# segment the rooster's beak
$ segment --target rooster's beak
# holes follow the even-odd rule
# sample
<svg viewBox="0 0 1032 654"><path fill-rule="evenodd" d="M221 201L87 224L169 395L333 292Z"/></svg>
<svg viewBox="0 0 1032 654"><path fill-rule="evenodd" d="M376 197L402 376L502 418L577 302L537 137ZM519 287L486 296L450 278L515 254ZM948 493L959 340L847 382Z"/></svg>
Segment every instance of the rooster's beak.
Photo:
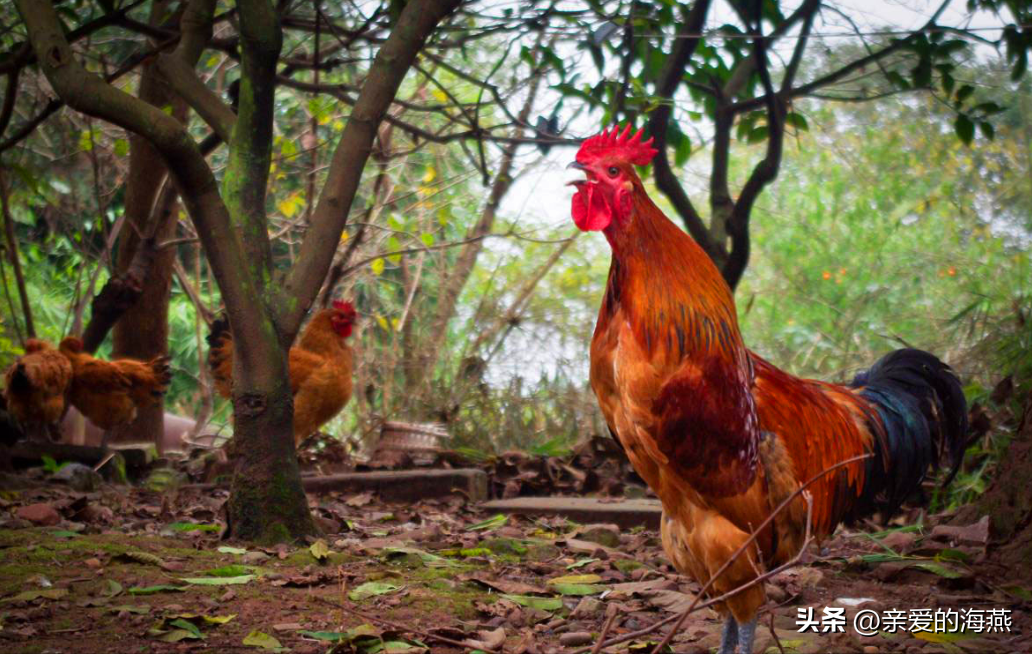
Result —
<svg viewBox="0 0 1032 654"><path fill-rule="evenodd" d="M586 166L576 161L572 161L566 168L568 169L572 168L580 170L586 170L587 168Z"/></svg>

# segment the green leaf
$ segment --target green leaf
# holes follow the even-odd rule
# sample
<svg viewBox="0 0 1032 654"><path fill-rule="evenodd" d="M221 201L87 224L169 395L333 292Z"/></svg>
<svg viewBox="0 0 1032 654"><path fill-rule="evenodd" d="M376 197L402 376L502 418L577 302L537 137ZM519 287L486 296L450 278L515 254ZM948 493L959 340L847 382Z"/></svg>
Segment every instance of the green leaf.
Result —
<svg viewBox="0 0 1032 654"><path fill-rule="evenodd" d="M257 575L250 574L246 575L229 577L213 577L191 578L180 578L181 581L193 585L207 585L211 586L232 585L241 585L249 583L255 579Z"/></svg>
<svg viewBox="0 0 1032 654"><path fill-rule="evenodd" d="M310 631L304 630L299 633L303 636L317 640L338 643L345 643L350 642L359 637L377 637L381 632L370 623L365 623L344 632L316 631Z"/></svg>
<svg viewBox="0 0 1032 654"><path fill-rule="evenodd" d="M552 589L562 595L575 596L582 596L598 594L605 590L604 586L589 584L582 584L560 583L551 585Z"/></svg>
<svg viewBox="0 0 1032 654"><path fill-rule="evenodd" d="M64 598L68 593L68 589L62 588L49 588L51 589L32 590L24 591L12 597L6 598L2 601L6 603L12 602L33 601L37 599L49 599L54 600Z"/></svg>
<svg viewBox="0 0 1032 654"><path fill-rule="evenodd" d="M584 574L580 575L569 575L558 577L551 579L546 582L547 585L578 584L594 584L599 582L603 579L599 575L595 574Z"/></svg>
<svg viewBox="0 0 1032 654"><path fill-rule="evenodd" d="M205 637L197 626L191 622L184 619L180 618L169 621L169 626L188 632L189 634L188 638L193 639L204 639ZM167 640L164 637L160 640L166 640L166 642L176 642L183 638L176 638L173 640ZM176 634L176 631L174 631L166 635Z"/></svg>
<svg viewBox="0 0 1032 654"><path fill-rule="evenodd" d="M960 140L966 145L970 145L974 136L974 124L970 118L964 114L958 114L954 124L955 133Z"/></svg>
<svg viewBox="0 0 1032 654"><path fill-rule="evenodd" d="M252 574L253 567L235 564L225 566L204 571L204 574L210 577L240 577Z"/></svg>
<svg viewBox="0 0 1032 654"><path fill-rule="evenodd" d="M785 117L785 123L794 127L800 131L808 131L809 129L807 119L801 114L793 112L787 114Z"/></svg>
<svg viewBox="0 0 1032 654"><path fill-rule="evenodd" d="M980 132L985 139L992 142L995 138L995 129L991 123L984 121L980 121L978 124Z"/></svg>
<svg viewBox="0 0 1032 654"><path fill-rule="evenodd" d="M161 634L158 639L163 642L174 643L189 639L202 639L205 637L194 627L195 631L192 631L184 629L177 629Z"/></svg>
<svg viewBox="0 0 1032 654"><path fill-rule="evenodd" d="M964 574L944 565L937 563L924 561L913 564L915 567L920 568L933 573L944 578L955 579L961 578L965 576Z"/></svg>
<svg viewBox="0 0 1032 654"><path fill-rule="evenodd" d="M957 104L963 102L974 93L975 89L972 85L962 85L957 91L955 96Z"/></svg>
<svg viewBox="0 0 1032 654"><path fill-rule="evenodd" d="M977 637L977 633L965 631L955 632L940 631L932 632L920 631L922 632L912 633L913 637L933 643L949 643L961 641Z"/></svg>
<svg viewBox="0 0 1032 654"><path fill-rule="evenodd" d="M113 150L114 154L119 157L125 157L129 152L129 141L125 139L117 139L114 143Z"/></svg>
<svg viewBox="0 0 1032 654"><path fill-rule="evenodd" d="M179 522L168 524L168 527L174 531L185 532L195 531L214 532L218 532L220 528L216 525Z"/></svg>
<svg viewBox="0 0 1032 654"><path fill-rule="evenodd" d="M443 557L416 548L408 547L389 547L382 550L383 554L388 557L400 555L416 555L426 567L456 567L458 564Z"/></svg>
<svg viewBox="0 0 1032 654"><path fill-rule="evenodd" d="M388 594L398 591L401 587L385 582L374 581L361 584L348 593L348 598L354 601L359 601L370 597Z"/></svg>
<svg viewBox="0 0 1032 654"><path fill-rule="evenodd" d="M563 604L562 599L520 595L502 594L500 596L519 605L550 612L559 610L563 608Z"/></svg>
<svg viewBox="0 0 1032 654"><path fill-rule="evenodd" d="M386 263L383 258L378 258L373 260L370 265L372 273L377 276L381 275L384 271Z"/></svg>
<svg viewBox="0 0 1032 654"><path fill-rule="evenodd" d="M425 232L420 235L420 239L426 247L430 247L434 245L435 241L434 235L428 232Z"/></svg>
<svg viewBox="0 0 1032 654"><path fill-rule="evenodd" d="M142 587L132 587L127 591L132 595L149 595L164 592L179 592L184 591L187 587L183 587L168 585L154 585L156 586Z"/></svg>
<svg viewBox="0 0 1032 654"><path fill-rule="evenodd" d="M285 650L278 639L266 633L256 630L252 630L242 641L243 645L279 652Z"/></svg>
<svg viewBox="0 0 1032 654"><path fill-rule="evenodd" d="M465 530L470 531L485 531L497 529L507 524L508 518L505 514L496 514L496 515L488 519L470 526Z"/></svg>
<svg viewBox="0 0 1032 654"><path fill-rule="evenodd" d="M566 566L566 569L571 570L579 568L594 562L600 561L596 558L586 558L577 561L573 563Z"/></svg>
<svg viewBox="0 0 1032 654"><path fill-rule="evenodd" d="M317 539L310 547L309 550L313 557L320 562L324 561L330 553L330 550L325 540L321 539Z"/></svg>
<svg viewBox="0 0 1032 654"><path fill-rule="evenodd" d="M218 552L222 553L240 555L246 554L247 550L243 548L239 548L227 546L221 546L217 548Z"/></svg>

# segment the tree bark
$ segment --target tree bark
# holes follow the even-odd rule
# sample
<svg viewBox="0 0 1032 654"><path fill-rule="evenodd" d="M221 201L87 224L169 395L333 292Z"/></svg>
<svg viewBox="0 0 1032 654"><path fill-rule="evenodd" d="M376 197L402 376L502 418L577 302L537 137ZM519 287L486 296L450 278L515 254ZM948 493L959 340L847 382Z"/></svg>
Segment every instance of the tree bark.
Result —
<svg viewBox="0 0 1032 654"><path fill-rule="evenodd" d="M155 240L159 243L174 235L178 205L175 192L161 193L168 171L158 151L143 136L131 135L130 140L130 160L125 199L125 214L129 224L120 237L115 267L119 279L139 280L139 294L116 321L113 333L113 356L147 360L168 354L168 316L174 248L155 249ZM186 103L174 93L152 60L143 67L138 97L156 107L171 106L171 116L185 123L188 109ZM153 441L163 454L164 405L160 402L140 410L134 423L113 432L110 443ZM168 10L168 2L157 2L152 7L151 24L159 24ZM134 263L143 270L133 270ZM152 233L153 239L143 240ZM137 256L141 247L146 250Z"/></svg>

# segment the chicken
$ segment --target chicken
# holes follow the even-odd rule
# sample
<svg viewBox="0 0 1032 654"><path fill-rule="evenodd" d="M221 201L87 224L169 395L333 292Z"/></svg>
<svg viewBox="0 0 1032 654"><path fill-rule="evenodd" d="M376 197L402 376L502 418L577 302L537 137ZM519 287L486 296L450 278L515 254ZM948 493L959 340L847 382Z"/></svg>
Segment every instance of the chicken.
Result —
<svg viewBox="0 0 1032 654"><path fill-rule="evenodd" d="M30 339L25 344L25 354L18 358L6 371L4 395L9 413L29 436L40 437L48 433L56 441L59 434L55 425L65 412L65 395L72 381L72 367L68 360L44 340Z"/></svg>
<svg viewBox="0 0 1032 654"><path fill-rule="evenodd" d="M134 421L138 410L159 401L166 391L171 380L168 356L160 356L146 362L131 359L105 360L94 357L84 351L83 342L78 337L68 337L60 342L60 351L71 363L72 377L67 400L73 405L92 423L106 432L101 445L105 444L110 431Z"/></svg>
<svg viewBox="0 0 1032 654"><path fill-rule="evenodd" d="M295 446L344 409L352 394L352 377L353 355L345 340L351 335L356 318L356 311L350 302L334 301L331 308L321 310L314 315L302 333L298 342L288 353L288 371L294 403L294 430ZM224 398L231 399L233 372L233 342L227 318L223 317L215 321L207 338L209 349L208 363L214 379L216 391Z"/></svg>
<svg viewBox="0 0 1032 654"><path fill-rule="evenodd" d="M660 530L665 551L678 570L702 584L708 582L771 513L807 481L836 464L862 454L873 455L826 474L806 489L812 496L813 536L828 536L840 522L854 520L875 511L892 514L948 451L954 474L963 454L967 420L964 396L955 373L932 355L913 348L891 352L847 387L793 377L746 349L740 333L732 293L709 257L693 239L665 217L648 196L633 167L647 165L657 151L628 129L613 128L583 142L572 166L584 171L586 179L575 182L571 216L581 230L602 230L612 249L611 267L591 346L590 381L607 423L638 473L661 498L664 514ZM709 593L717 597L755 580L763 571L791 559L805 543L808 506L800 493L714 581ZM719 654L751 653L758 609L766 599L758 582L717 607L727 617Z"/></svg>

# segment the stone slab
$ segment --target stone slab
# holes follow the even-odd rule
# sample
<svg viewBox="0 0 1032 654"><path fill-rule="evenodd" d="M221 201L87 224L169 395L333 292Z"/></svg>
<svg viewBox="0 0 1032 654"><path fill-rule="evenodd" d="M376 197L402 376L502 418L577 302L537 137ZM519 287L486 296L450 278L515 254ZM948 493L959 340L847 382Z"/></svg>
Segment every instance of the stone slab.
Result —
<svg viewBox="0 0 1032 654"><path fill-rule="evenodd" d="M661 507L659 500L649 499L614 500L610 499L577 497L520 497L486 502L481 505L487 511L528 516L562 516L582 524L611 523L627 529L639 526L659 530Z"/></svg>
<svg viewBox="0 0 1032 654"><path fill-rule="evenodd" d="M384 500L409 502L457 494L465 497L472 502L479 502L487 499L487 474L480 469L415 469L413 470L382 471L345 473L323 476L303 477L302 481L306 492L314 493L331 492L357 492L372 491Z"/></svg>

